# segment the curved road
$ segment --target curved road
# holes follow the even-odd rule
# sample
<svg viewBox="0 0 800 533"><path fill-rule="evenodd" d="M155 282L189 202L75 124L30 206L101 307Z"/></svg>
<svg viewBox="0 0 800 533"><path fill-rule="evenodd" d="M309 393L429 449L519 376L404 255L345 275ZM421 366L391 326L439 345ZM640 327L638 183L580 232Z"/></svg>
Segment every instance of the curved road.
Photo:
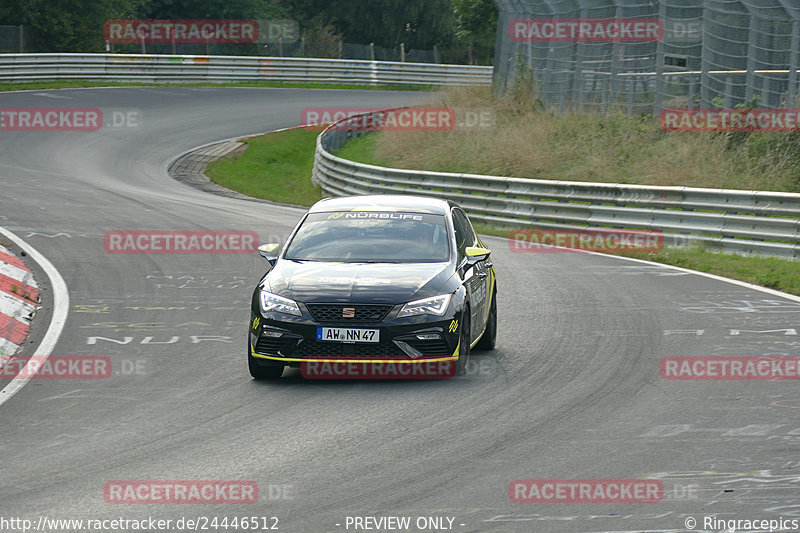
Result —
<svg viewBox="0 0 800 533"><path fill-rule="evenodd" d="M254 230L264 243L285 236L302 213L301 209L204 194L171 179L165 169L176 156L203 143L299 124L302 107L399 105L425 97L419 93L225 88L115 88L0 94L0 107L92 107L141 110L142 124L135 128L105 128L97 132L0 132L0 223L38 249L59 269L69 288L70 314L54 354L109 356L115 373L100 380L33 380L0 408L0 517L81 519L276 516L284 533L347 532L347 516L451 517L454 532L506 532L686 531L685 518L694 517L703 532L703 516L724 519L800 519L800 397L796 381L666 381L659 376L659 360L666 356L800 356L800 301L664 267L598 255L574 253L512 254L504 239L489 238L498 272L500 325L497 351L475 357L469 376L446 381L307 382L293 369L278 383L258 383L248 377L244 354L250 292L266 265L258 255L112 255L104 252L103 234L111 230ZM103 486L113 480L251 480L260 486L259 502L251 505L126 505L105 502ZM517 479L643 479L661 479L667 495L657 503L515 503L509 500L509 483ZM46 309L33 322L39 337L48 326ZM52 295L44 289L45 306L52 306ZM413 526L408 531L446 531Z"/></svg>

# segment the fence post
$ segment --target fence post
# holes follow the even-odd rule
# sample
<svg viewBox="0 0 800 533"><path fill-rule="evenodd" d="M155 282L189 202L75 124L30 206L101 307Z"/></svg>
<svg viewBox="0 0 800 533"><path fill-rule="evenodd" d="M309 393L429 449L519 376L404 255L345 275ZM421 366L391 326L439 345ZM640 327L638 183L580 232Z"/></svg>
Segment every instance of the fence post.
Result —
<svg viewBox="0 0 800 533"><path fill-rule="evenodd" d="M745 102L751 102L754 96L755 82L755 65L756 61L755 52L756 38L753 18L753 14L749 14L748 44L747 59L747 67L745 95Z"/></svg>
<svg viewBox="0 0 800 533"><path fill-rule="evenodd" d="M704 5L703 12L701 51L701 74L700 85L701 107L710 105L710 89L709 85L710 79L710 52L708 43L709 41L709 17ZM693 97L692 93L689 98ZM692 104L690 108L694 107Z"/></svg>
<svg viewBox="0 0 800 533"><path fill-rule="evenodd" d="M724 107L728 109L732 107L732 94L733 80L731 76L726 77L725 89L724 102Z"/></svg>
<svg viewBox="0 0 800 533"><path fill-rule="evenodd" d="M374 46L374 42L372 42L369 44L370 54L370 60L374 62L375 60Z"/></svg>
<svg viewBox="0 0 800 533"><path fill-rule="evenodd" d="M625 83L627 94L627 100L626 113L629 117L632 114L634 101L634 95L636 84L636 80L633 76L626 77Z"/></svg>
<svg viewBox="0 0 800 533"><path fill-rule="evenodd" d="M788 81L789 85L788 90L788 100L787 107L795 107L797 104L797 80L798 58L798 47L800 47L800 24L796 19L792 24L792 31L789 72Z"/></svg>
<svg viewBox="0 0 800 533"><path fill-rule="evenodd" d="M618 100L620 91L620 81L618 75L621 70L621 57L623 46L617 38L612 44L610 78L609 91L610 91L609 100L612 105ZM621 19L623 14L622 7L617 4L615 11L615 16L617 20Z"/></svg>
<svg viewBox="0 0 800 533"><path fill-rule="evenodd" d="M24 53L24 28L23 24L18 26L19 30L19 51L20 53Z"/></svg>
<svg viewBox="0 0 800 533"><path fill-rule="evenodd" d="M658 39L656 43L655 74L655 87L654 110L654 116L659 116L663 106L663 93L665 88L664 77L664 49L665 45L664 41L666 37L665 34L662 39ZM659 3L659 18L663 24L666 20L667 9L666 2L662 0Z"/></svg>
<svg viewBox="0 0 800 533"><path fill-rule="evenodd" d="M404 43L400 43L400 60L401 62L405 62L405 52Z"/></svg>

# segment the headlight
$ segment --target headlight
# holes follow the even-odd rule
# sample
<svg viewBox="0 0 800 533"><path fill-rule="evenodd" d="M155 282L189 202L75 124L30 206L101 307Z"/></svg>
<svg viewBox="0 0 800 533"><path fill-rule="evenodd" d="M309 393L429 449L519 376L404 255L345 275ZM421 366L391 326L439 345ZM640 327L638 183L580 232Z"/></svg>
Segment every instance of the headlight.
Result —
<svg viewBox="0 0 800 533"><path fill-rule="evenodd" d="M442 316L446 311L449 305L452 294L445 294L413 301L405 304L399 313L397 317L404 317L420 315L429 315Z"/></svg>
<svg viewBox="0 0 800 533"><path fill-rule="evenodd" d="M296 302L290 299L282 297L272 293L262 290L260 294L261 307L262 313L271 312L275 312L293 315L302 316L302 314Z"/></svg>

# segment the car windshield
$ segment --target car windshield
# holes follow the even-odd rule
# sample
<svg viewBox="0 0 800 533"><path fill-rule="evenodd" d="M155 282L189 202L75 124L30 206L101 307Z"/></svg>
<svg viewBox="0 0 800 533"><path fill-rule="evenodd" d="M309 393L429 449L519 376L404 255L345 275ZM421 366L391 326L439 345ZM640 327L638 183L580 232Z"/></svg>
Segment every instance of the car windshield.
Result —
<svg viewBox="0 0 800 533"><path fill-rule="evenodd" d="M422 262L444 262L449 259L450 245L443 215L395 212L326 212L309 214L290 243L284 257L289 260L304 261L363 262L417 263Z"/></svg>

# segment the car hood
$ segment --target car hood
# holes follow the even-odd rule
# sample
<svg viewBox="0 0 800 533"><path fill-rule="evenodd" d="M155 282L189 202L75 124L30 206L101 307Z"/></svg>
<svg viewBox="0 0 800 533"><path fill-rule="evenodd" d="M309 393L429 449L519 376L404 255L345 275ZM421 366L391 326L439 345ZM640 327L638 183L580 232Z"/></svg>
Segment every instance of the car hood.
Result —
<svg viewBox="0 0 800 533"><path fill-rule="evenodd" d="M324 302L331 303L373 303L396 304L436 295L454 272L450 263L415 263L411 264L314 262L298 262L280 259L265 278L265 288L274 293L304 303Z"/></svg>

